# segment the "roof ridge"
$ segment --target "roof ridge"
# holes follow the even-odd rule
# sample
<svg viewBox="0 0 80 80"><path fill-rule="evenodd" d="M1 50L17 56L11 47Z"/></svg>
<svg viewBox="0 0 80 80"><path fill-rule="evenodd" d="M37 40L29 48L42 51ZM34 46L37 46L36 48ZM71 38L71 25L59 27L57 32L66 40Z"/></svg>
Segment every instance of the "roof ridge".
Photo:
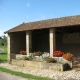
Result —
<svg viewBox="0 0 80 80"><path fill-rule="evenodd" d="M56 18L53 18L41 20L29 22L22 22L26 24L27 23L33 23L45 21L51 20L60 19L72 17L75 17L80 16L80 15L74 15L70 16L64 16Z"/></svg>

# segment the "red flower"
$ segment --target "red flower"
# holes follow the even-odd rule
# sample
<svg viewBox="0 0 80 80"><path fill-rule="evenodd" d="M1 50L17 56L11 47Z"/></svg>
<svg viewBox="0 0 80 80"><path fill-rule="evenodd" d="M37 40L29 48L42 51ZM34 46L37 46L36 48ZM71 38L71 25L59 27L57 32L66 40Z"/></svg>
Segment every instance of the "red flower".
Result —
<svg viewBox="0 0 80 80"><path fill-rule="evenodd" d="M70 58L67 58L65 59L70 61Z"/></svg>
<svg viewBox="0 0 80 80"><path fill-rule="evenodd" d="M25 55L26 54L27 54L25 50L21 50L20 53L21 54Z"/></svg>
<svg viewBox="0 0 80 80"><path fill-rule="evenodd" d="M22 54L22 50L21 49L20 54Z"/></svg>
<svg viewBox="0 0 80 80"><path fill-rule="evenodd" d="M54 51L53 56L56 57L60 57L65 53L59 50L58 51Z"/></svg>

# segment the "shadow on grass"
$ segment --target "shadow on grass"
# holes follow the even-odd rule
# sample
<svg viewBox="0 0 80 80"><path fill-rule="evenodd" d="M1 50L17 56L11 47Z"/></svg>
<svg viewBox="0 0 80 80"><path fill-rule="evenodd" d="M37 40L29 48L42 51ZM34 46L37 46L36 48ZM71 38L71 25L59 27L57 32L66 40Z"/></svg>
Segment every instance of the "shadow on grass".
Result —
<svg viewBox="0 0 80 80"><path fill-rule="evenodd" d="M0 63L7 62L7 60L4 60L0 59Z"/></svg>
<svg viewBox="0 0 80 80"><path fill-rule="evenodd" d="M0 52L0 55L7 55L7 53L6 52L2 52L1 54Z"/></svg>

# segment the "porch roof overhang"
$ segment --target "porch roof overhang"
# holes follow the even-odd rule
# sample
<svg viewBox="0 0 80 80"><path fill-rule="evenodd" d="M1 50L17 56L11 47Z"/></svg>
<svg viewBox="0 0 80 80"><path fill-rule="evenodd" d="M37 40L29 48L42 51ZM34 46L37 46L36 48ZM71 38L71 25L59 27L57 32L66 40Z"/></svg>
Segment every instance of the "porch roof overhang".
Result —
<svg viewBox="0 0 80 80"><path fill-rule="evenodd" d="M32 30L39 29L50 28L55 27L53 28L62 27L68 27L76 25L80 25L80 15L76 15L74 16L70 16L58 18L51 19L39 21L31 22L27 23L23 23L9 30L4 32L4 33L8 33L22 31Z"/></svg>

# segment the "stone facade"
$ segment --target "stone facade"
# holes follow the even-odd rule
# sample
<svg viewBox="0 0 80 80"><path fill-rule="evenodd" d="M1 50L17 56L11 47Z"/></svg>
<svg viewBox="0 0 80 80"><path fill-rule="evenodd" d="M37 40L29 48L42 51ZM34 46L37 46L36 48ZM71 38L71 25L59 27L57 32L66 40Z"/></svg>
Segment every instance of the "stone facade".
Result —
<svg viewBox="0 0 80 80"><path fill-rule="evenodd" d="M63 71L67 70L66 64L56 63L52 63L42 62L34 61L22 60L18 60L12 59L12 64L15 65L25 67L30 67L31 69L31 67L35 69L45 69L52 70L55 71L53 70L59 71Z"/></svg>
<svg viewBox="0 0 80 80"><path fill-rule="evenodd" d="M18 32L10 33L8 35L8 60L10 60L10 54L12 57L12 55L16 56L14 55L19 54L20 50L26 50L28 55L30 55L28 54L35 51L39 51L46 52L50 53L50 57L53 57L53 54L54 50L60 50L66 53L67 52L73 53L75 56L80 56L80 51L79 46L80 48L80 43L65 43L63 42L64 38L64 35L65 37L66 33L57 32L62 30L62 28L57 29L55 28L50 28L48 29L43 29L39 30L27 31ZM67 34L72 36L73 34L73 33L71 34ZM76 33L78 32L75 33L77 34L80 32ZM79 35L78 36L79 38ZM70 39L71 41L71 38Z"/></svg>

